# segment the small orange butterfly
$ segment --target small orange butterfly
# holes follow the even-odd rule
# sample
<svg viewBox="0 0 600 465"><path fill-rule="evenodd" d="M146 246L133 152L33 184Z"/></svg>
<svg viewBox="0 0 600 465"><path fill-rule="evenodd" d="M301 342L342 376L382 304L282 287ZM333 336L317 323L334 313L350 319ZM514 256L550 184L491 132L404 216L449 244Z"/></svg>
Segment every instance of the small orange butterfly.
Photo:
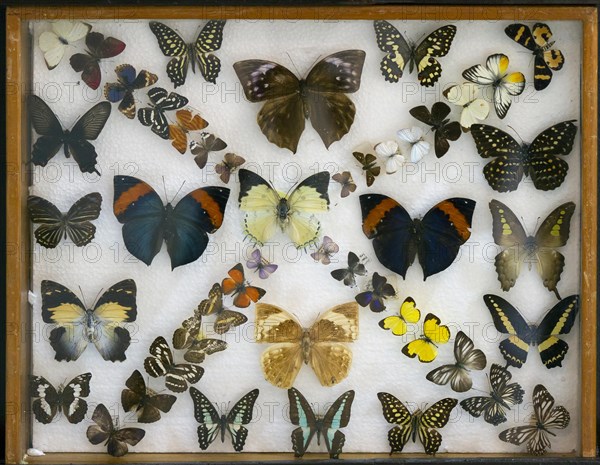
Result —
<svg viewBox="0 0 600 465"><path fill-rule="evenodd" d="M176 112L176 117L177 123L169 125L169 137L172 141L172 146L178 150L182 155L186 152L188 145L187 135L189 132L201 130L208 126L208 122L202 118L199 114L194 114L189 110L184 109Z"/></svg>
<svg viewBox="0 0 600 465"><path fill-rule="evenodd" d="M244 271L242 264L238 262L228 273L230 277L223 280L221 286L224 294L227 295L234 294L235 296L233 302L234 305L239 308L247 308L252 302L256 302L264 296L266 292L264 289L248 285L247 281L245 280Z"/></svg>

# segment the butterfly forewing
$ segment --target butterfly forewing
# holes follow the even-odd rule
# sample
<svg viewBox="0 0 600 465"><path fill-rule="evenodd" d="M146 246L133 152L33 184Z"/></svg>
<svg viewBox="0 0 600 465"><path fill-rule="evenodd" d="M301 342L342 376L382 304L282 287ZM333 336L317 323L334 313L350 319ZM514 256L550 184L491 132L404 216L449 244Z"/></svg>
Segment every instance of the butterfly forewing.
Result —
<svg viewBox="0 0 600 465"><path fill-rule="evenodd" d="M201 73L206 81L214 84L220 72L221 67L221 63L218 57L207 52L214 52L220 48L223 40L223 31L226 21L222 20L210 20L202 29L199 34L194 45L196 56L200 69Z"/></svg>
<svg viewBox="0 0 600 465"><path fill-rule="evenodd" d="M433 57L443 57L448 53L456 32L456 26L452 25L446 25L436 30L427 37L418 45L414 51L413 58L419 72L417 77L422 85L428 87L433 85L438 81L441 76L442 70L440 63Z"/></svg>

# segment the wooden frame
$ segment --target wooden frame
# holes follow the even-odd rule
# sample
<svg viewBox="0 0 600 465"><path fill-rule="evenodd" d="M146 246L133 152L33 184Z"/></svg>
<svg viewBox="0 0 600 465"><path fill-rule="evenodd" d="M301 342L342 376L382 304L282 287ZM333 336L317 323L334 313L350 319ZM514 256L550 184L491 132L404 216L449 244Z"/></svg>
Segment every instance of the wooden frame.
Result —
<svg viewBox="0 0 600 465"><path fill-rule="evenodd" d="M6 83L7 95L7 150L7 233L6 256L7 274L6 331L7 343L6 376L8 381L6 389L6 463L21 463L27 449L28 433L27 415L23 414L28 405L27 382L28 350L28 235L29 227L24 208L28 181L28 170L23 149L28 143L28 128L24 103L27 93L27 79L29 67L26 21L67 18L109 19L212 18L235 19L403 19L536 20L580 20L583 28L582 105L581 123L582 127L582 193L591 193L582 197L582 220L581 383L582 417L581 422L581 457L594 457L596 453L596 389L597 357L596 352L597 330L597 194L597 143L598 111L597 106L598 46L597 11L595 7L557 6L505 7L501 6L400 6L316 7L147 7L107 7L103 6L54 8L50 11L41 7L12 7L7 9L6 49L7 63ZM142 453L129 455L119 460L123 462L212 461L235 461L290 460L290 454L153 454ZM107 462L106 454L79 454L55 453L39 459L28 457L29 462L50 463ZM345 454L348 459L384 459L388 454ZM447 457L477 458L468 454L448 454ZM307 454L307 458L324 459L324 454ZM501 455L493 454L485 457L514 457L514 454ZM418 454L403 454L401 458L424 456Z"/></svg>

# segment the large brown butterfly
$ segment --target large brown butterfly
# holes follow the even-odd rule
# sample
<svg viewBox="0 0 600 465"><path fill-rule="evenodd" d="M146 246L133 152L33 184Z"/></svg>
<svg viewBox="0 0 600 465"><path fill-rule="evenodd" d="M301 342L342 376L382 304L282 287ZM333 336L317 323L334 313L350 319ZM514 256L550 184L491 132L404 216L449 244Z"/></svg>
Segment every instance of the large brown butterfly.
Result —
<svg viewBox="0 0 600 465"><path fill-rule="evenodd" d="M353 123L356 109L352 101L344 94L359 91L365 52L361 50L346 50L329 55L318 62L311 70L305 79L299 79L289 70L280 64L263 60L246 60L234 63L234 68L244 90L247 99L251 102L265 102L258 114L257 121L263 133L269 141L282 148L287 148L295 153L301 135L305 127L305 119L310 119L312 125L318 133L326 147L339 140L348 132Z"/></svg>

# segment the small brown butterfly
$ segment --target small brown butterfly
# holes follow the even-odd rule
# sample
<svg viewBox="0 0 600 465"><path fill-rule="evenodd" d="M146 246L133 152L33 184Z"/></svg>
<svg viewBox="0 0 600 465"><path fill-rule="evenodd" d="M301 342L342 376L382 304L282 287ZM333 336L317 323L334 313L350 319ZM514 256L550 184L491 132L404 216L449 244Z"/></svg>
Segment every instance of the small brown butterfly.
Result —
<svg viewBox="0 0 600 465"><path fill-rule="evenodd" d="M361 163L362 169L365 173L367 185L369 187L374 183L375 179L380 173L381 167L377 165L377 158L372 154L365 154L358 152L353 152L353 156Z"/></svg>
<svg viewBox="0 0 600 465"><path fill-rule="evenodd" d="M237 168L244 164L246 160L244 158L233 153L226 153L221 163L217 164L215 168L216 173L220 175L220 179L225 183L228 184L231 174L237 170Z"/></svg>
<svg viewBox="0 0 600 465"><path fill-rule="evenodd" d="M178 150L182 155L186 152L188 145L188 140L187 136L189 132L201 130L207 127L209 123L198 114L193 114L190 110L185 109L176 111L176 124L169 124L169 137L172 141L172 146Z"/></svg>
<svg viewBox="0 0 600 465"><path fill-rule="evenodd" d="M356 185L353 180L351 173L349 171L345 171L341 173L337 173L332 176L332 179L342 185L341 192L341 197L344 198L348 196L348 195L356 190Z"/></svg>
<svg viewBox="0 0 600 465"><path fill-rule="evenodd" d="M193 155L195 155L195 162L201 170L205 167L208 160L208 156L210 152L223 150L228 146L225 142L213 134L202 132L199 140L193 140L190 144L190 150Z"/></svg>

